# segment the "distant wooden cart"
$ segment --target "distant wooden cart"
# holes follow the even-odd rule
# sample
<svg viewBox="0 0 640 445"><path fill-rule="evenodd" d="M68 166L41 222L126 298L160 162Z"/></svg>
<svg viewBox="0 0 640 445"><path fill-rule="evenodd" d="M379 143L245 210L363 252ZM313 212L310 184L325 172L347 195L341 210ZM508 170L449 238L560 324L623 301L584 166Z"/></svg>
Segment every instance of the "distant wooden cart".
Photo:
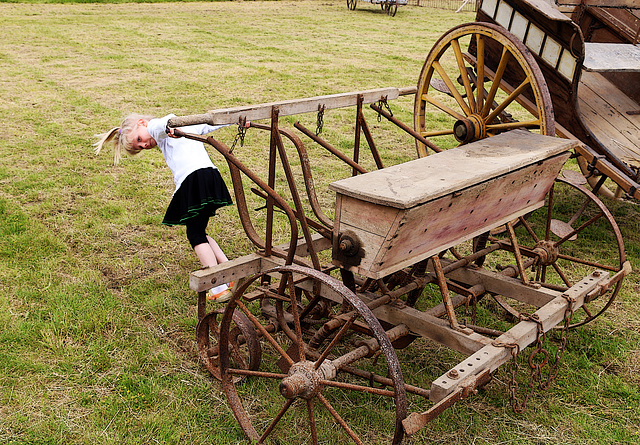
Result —
<svg viewBox="0 0 640 445"><path fill-rule="evenodd" d="M407 0L359 0L366 3L379 4L381 8L386 14L391 16L395 16L397 11L398 6L404 6L407 4ZM355 10L358 0L347 0L347 6L349 10Z"/></svg>
<svg viewBox="0 0 640 445"><path fill-rule="evenodd" d="M171 128L199 123L222 124L252 122L250 131L269 132L268 170L260 176L245 163L251 161L252 150L230 147L212 137L177 133L212 145L228 162L241 224L257 251L211 268L192 272L189 286L198 293L197 340L201 358L213 376L220 379L237 422L249 438L260 443L307 441L317 445L342 432L346 441L365 444L372 425L345 402L349 401L377 411L377 429L387 433L391 444L400 444L406 434L414 434L446 409L489 382L493 373L531 345L536 345L527 355L532 382L546 363L550 373L539 385L548 385L556 375L564 341L547 365L544 336L555 327L565 341L570 328L588 323L608 309L630 269L619 230L611 214L592 192L557 175L579 142L553 137L553 120L498 124L501 134L468 142L461 147L386 168L362 112L366 103L433 150L435 145L385 111L381 105L417 89L388 88L218 110L171 119ZM328 185L335 195L332 219L326 215L316 195L314 160L296 132L279 126L281 117L346 107L356 107L354 153L344 153L298 122L293 127L334 155L348 176ZM429 339L465 356L425 387L412 372L404 372L398 352L420 339ZM206 291L219 283L237 281L233 296L224 308L207 308ZM249 208L244 180L250 180L252 193L264 200L262 226ZM367 171L361 163L360 135L364 134L377 170ZM463 119L454 129L460 139L475 130L476 121ZM274 243L278 217L288 226L284 244ZM595 258L579 257L596 240L603 251ZM514 408L523 409L528 395L519 400L515 396L516 380L511 380ZM316 162L328 163L325 151ZM424 91L417 101L430 99ZM497 310L496 301L508 311Z"/></svg>
<svg viewBox="0 0 640 445"><path fill-rule="evenodd" d="M638 180L640 168L640 5L634 0L558 0L556 6L545 0L482 0L477 13L477 23L461 25L443 36L429 56L421 81L416 106L416 125L424 136L430 139L454 132L455 122L459 122L456 131L463 132L457 143L465 143L498 133L509 122L526 121L528 127L554 126L554 131L562 137L578 139L583 143L576 149L581 170L593 189L610 197L630 197L640 199ZM510 95L508 99L521 105L529 114L523 117L499 109L505 96L500 96L500 91ZM448 54L458 58L459 71L455 73L444 73L436 66ZM436 125L424 117L430 106L450 116L449 121L440 119ZM478 80L480 76L490 104L476 109ZM438 97L438 91L455 98L456 103L449 105ZM617 190L611 191L604 186L608 177L617 184ZM542 96L544 89L549 91L549 97Z"/></svg>

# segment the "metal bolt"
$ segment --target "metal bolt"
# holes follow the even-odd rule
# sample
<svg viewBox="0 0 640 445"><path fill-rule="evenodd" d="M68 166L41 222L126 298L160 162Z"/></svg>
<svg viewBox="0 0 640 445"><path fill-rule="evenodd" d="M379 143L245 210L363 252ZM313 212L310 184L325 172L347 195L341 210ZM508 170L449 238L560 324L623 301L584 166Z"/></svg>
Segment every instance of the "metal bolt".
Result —
<svg viewBox="0 0 640 445"><path fill-rule="evenodd" d="M454 369L453 369L449 371L448 376L453 379L457 379L459 376L458 371Z"/></svg>

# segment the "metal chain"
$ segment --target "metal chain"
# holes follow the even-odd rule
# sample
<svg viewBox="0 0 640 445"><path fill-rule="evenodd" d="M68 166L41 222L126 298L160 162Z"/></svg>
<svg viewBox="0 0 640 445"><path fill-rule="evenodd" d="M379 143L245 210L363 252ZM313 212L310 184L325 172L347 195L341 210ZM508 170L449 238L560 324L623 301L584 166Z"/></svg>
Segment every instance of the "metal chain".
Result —
<svg viewBox="0 0 640 445"><path fill-rule="evenodd" d="M321 104L319 105L318 106L317 121L316 132L316 136L320 135L323 129L323 120L325 108L325 106Z"/></svg>
<svg viewBox="0 0 640 445"><path fill-rule="evenodd" d="M240 147L243 147L246 133L247 130L246 125L246 118L241 117L238 124L238 129L231 147L229 150L229 153L232 153L235 148L237 143L240 142Z"/></svg>
<svg viewBox="0 0 640 445"><path fill-rule="evenodd" d="M519 345L515 343L504 343L496 341L492 343L493 346L510 348L513 359L511 369L511 378L509 383L510 403L514 412L521 413L525 410L528 401L537 386L540 390L547 390L556 378L559 370L559 364L565 350L567 342L569 326L573 315L573 305L576 299L563 294L568 303L564 315L563 327L561 333L560 344L556 352L554 363L550 366L549 373L545 381L542 377L542 368L548 363L549 353L543 346L546 336L542 323L537 314L528 315L524 314L519 315L520 320L526 320L534 322L537 326L536 341L536 346L529 356L528 360L531 371L529 382L525 390L523 400L518 400L518 383L516 379L516 375L519 370L519 366L517 361L519 352ZM535 358L541 354L543 358L536 363Z"/></svg>
<svg viewBox="0 0 640 445"><path fill-rule="evenodd" d="M568 340L568 335L570 323L573 315L573 306L576 300L574 298L564 294L562 295L567 301L567 306L564 314L563 327L561 331L560 340L558 348L556 351L554 362L550 368L547 380L540 383L540 388L543 390L547 390L556 378L559 371L559 363L563 356Z"/></svg>
<svg viewBox="0 0 640 445"><path fill-rule="evenodd" d="M378 107L380 110L384 107L389 112L390 116L393 116L393 113L389 106L387 102L387 96L382 97L378 102ZM378 112L377 119L378 122L381 122L381 118L382 116L380 112Z"/></svg>

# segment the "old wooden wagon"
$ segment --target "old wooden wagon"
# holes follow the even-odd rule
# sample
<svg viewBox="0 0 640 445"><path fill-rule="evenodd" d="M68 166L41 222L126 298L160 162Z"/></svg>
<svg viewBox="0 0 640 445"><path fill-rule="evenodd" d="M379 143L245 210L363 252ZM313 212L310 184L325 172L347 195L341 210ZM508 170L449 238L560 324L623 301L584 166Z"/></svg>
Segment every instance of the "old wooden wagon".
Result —
<svg viewBox="0 0 640 445"><path fill-rule="evenodd" d="M487 106L478 111L469 112L467 96L478 75L485 77L483 84L487 90L496 83L496 90L511 93L511 98L543 121L555 120L555 132L562 137L578 139L583 143L576 148L581 169L593 189L610 197L640 197L638 178L640 163L640 29L640 5L632 0L526 0L483 0L479 5L476 23L462 25L445 34L435 46L426 64L419 95L431 97L431 102L417 103L416 124L428 138L438 130L452 130L453 123L441 120L440 129L424 122L424 109L436 107L438 113L449 115L450 121L465 120L490 123L493 118L504 122L523 119ZM458 57L459 71L447 73L438 71L435 64ZM492 135L490 129L476 123L475 134L465 130L465 141ZM445 108L438 94L453 96L460 105ZM614 190L610 190L605 183L607 177L614 181ZM556 112L553 117L548 111L550 104ZM541 95L546 85L549 92L548 96ZM534 88L525 87L530 82Z"/></svg>
<svg viewBox="0 0 640 445"><path fill-rule="evenodd" d="M360 1L377 5L380 5L381 9L388 15L392 16L392 17L396 15L398 6L404 6L407 4L407 0L360 0ZM358 0L347 0L347 6L349 10L355 10L357 5Z"/></svg>
<svg viewBox="0 0 640 445"><path fill-rule="evenodd" d="M172 128L197 123L219 124L252 122L250 131L268 132L269 155L266 172L261 175L248 166L252 150L233 148L214 138L176 132L212 145L228 162L240 221L256 252L191 274L189 287L198 293L197 342L202 359L212 375L220 379L234 415L247 437L258 442L293 440L319 443L338 433L358 444L367 442L371 428L366 413L376 411L377 431L388 432L389 443L399 444L406 434L414 434L447 408L489 382L493 373L507 361L530 370L531 386L547 387L556 375L569 329L587 323L603 313L616 295L629 268L619 230L610 213L594 194L559 173L578 141L553 137L553 119L535 117L499 123L506 106L493 109L497 120L482 130L496 137L474 139L453 150L441 150L427 139L419 106L430 98L418 87L416 128L410 128L385 110L384 104L417 89L387 88L227 109L171 119ZM362 111L367 103L416 139L420 154L429 146L440 152L386 168ZM352 154L344 152L298 122L294 130L281 127L281 117L355 106L355 137ZM345 176L328 185L335 194L332 208L324 208L319 201L314 178L318 164L328 164L326 152L349 169ZM219 283L237 281L232 298L225 307L207 308L206 291ZM436 344L451 351L453 365L429 370L436 375L428 385L422 383L430 365L429 353L443 353ZM468 98L473 97L476 110L499 95L462 81ZM465 140L465 132L477 132L478 120L460 118L454 127L455 137ZM368 172L363 165L359 139L364 134L376 169ZM532 392L518 395L515 377L510 383L513 407L522 409ZM299 132L327 151L318 159L310 155ZM257 217L250 209L248 189L264 203ZM557 347L548 347L543 339L554 327L561 339ZM591 258L580 258L585 246L598 243L598 254Z"/></svg>

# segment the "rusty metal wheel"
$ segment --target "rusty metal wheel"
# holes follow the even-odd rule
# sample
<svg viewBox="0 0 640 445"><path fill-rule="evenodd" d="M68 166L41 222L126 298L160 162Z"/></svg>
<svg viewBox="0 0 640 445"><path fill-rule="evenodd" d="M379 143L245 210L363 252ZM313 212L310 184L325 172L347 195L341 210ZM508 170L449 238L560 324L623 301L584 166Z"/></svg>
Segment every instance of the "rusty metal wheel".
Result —
<svg viewBox="0 0 640 445"><path fill-rule="evenodd" d="M257 332L248 318L241 312L235 311L232 316L232 323L229 330L229 343L228 350L235 367L247 370L257 370L261 361L261 348ZM196 328L196 337L200 357L209 371L216 379L221 380L220 365L219 338L220 334L219 321L222 317L225 308L219 308L207 314L200 320ZM237 381L241 380L242 376L237 376Z"/></svg>
<svg viewBox="0 0 640 445"><path fill-rule="evenodd" d="M396 15L397 9L397 4L396 0L388 0L383 3L383 8L387 15L393 17Z"/></svg>
<svg viewBox="0 0 640 445"><path fill-rule="evenodd" d="M355 10L357 2L357 0L347 0L347 6L349 10Z"/></svg>
<svg viewBox="0 0 640 445"><path fill-rule="evenodd" d="M520 218L520 224L515 229L516 238L525 256L538 259L532 266L533 275L529 277L549 288L561 291L571 286L596 269L606 270L612 276L627 269L625 249L620 230L608 209L594 194L583 186L559 177L548 194L545 206L537 210L526 218ZM622 279L615 283L602 295L595 295L580 309L573 314L569 328L581 326L595 319L607 310L615 299L621 287ZM514 313L514 309L502 300L501 305L510 312ZM589 258L584 258L584 252L589 252ZM503 236L502 240L509 245L507 238Z"/></svg>
<svg viewBox="0 0 640 445"><path fill-rule="evenodd" d="M368 443L371 432L369 421L371 411L375 411L377 422L382 419L385 424L377 425L375 432L388 431L391 444L400 444L404 434L401 422L407 414L405 386L398 360L389 338L374 315L361 300L340 281L317 270L294 265L277 267L265 273L281 279L277 292L267 291L263 297L285 302L291 315L286 328L275 333L265 328L256 313L260 310L242 296L249 285L262 276L256 276L240 287L229 302L220 325L220 366L223 386L233 412L242 429L249 438L259 443L306 442L317 444L342 435L341 442ZM233 350L226 346L230 337L234 311L242 311L262 335L263 349L261 371L235 368L231 358ZM309 346L313 333L306 333L300 322L298 288L313 289L315 293L341 304L335 305L336 311L328 322L334 329L326 340L316 347ZM238 384L237 376L250 377Z"/></svg>
<svg viewBox="0 0 640 445"><path fill-rule="evenodd" d="M419 156L428 155L428 149L439 151L495 135L514 128L525 128L547 135L555 135L555 124L551 98L543 75L531 53L515 36L501 27L486 23L469 23L452 28L438 40L428 55L419 78L414 106L414 127L429 143L428 147L422 142L416 141Z"/></svg>

